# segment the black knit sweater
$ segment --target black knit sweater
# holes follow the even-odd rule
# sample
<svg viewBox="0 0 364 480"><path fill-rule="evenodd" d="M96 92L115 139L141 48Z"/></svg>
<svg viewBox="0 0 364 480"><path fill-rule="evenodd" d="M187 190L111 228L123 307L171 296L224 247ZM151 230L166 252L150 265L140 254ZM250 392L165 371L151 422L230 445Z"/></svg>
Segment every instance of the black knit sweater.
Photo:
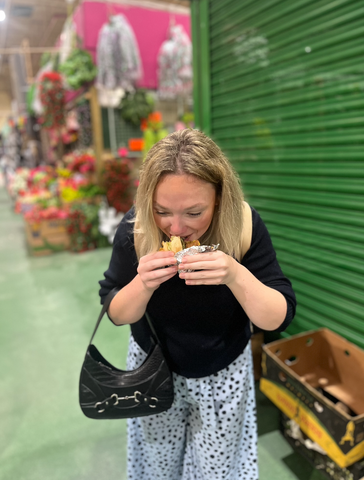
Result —
<svg viewBox="0 0 364 480"><path fill-rule="evenodd" d="M188 378L198 378L213 374L226 367L242 353L251 336L249 320L245 312L228 287L224 285L214 286L186 286L184 281L177 275L163 284L153 293L147 307L170 367L175 372ZM282 331L289 325L295 314L296 300L290 281L284 276L278 263L267 228L257 212L252 208L253 229L251 246L241 262L252 274L264 284L282 293L287 300L287 316L277 331ZM100 283L100 295L102 304L108 293L115 287L121 288L128 284L137 274L137 259L134 247L133 232L133 224L128 222L134 215L133 208L124 217L116 233L110 265ZM143 316L140 321L130 325L134 339L146 353L150 347L148 323Z"/></svg>

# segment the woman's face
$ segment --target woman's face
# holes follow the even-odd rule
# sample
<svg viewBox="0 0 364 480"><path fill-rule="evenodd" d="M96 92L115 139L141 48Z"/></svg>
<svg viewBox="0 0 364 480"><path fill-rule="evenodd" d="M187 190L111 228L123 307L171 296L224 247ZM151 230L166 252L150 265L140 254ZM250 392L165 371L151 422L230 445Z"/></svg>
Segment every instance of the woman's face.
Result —
<svg viewBox="0 0 364 480"><path fill-rule="evenodd" d="M168 237L175 236L180 236L186 241L198 240L208 229L212 220L216 203L216 194L215 187L210 183L204 181L192 175L185 174L181 175L168 174L160 180L155 190L153 202L153 208L154 218L157 225Z"/></svg>

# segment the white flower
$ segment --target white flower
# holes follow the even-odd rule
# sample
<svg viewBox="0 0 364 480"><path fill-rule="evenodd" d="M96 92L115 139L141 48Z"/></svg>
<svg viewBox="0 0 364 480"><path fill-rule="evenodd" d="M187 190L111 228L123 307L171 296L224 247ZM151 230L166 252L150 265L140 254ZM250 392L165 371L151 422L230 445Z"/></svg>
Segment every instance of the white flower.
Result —
<svg viewBox="0 0 364 480"><path fill-rule="evenodd" d="M107 207L106 205L102 205L99 210L98 214L99 218L99 230L103 235L108 237L109 243L112 244L117 228L121 221L124 215L125 214L121 212L117 213L116 209L113 207Z"/></svg>

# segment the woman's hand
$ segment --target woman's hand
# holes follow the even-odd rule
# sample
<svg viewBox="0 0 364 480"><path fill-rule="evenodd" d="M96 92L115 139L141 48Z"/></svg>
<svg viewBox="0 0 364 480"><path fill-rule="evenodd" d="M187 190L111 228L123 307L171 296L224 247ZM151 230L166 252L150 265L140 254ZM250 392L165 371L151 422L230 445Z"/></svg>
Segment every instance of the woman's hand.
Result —
<svg viewBox="0 0 364 480"><path fill-rule="evenodd" d="M159 251L145 256L140 259L139 265L137 270L140 278L145 288L150 291L154 291L162 284L174 276L177 272L177 262L173 252Z"/></svg>
<svg viewBox="0 0 364 480"><path fill-rule="evenodd" d="M214 252L204 253L183 257L183 262L179 265L180 277L185 280L186 285L219 285L223 284L227 285L235 280L235 278L239 264L231 257L221 251L217 251ZM193 272L181 272L181 270L193 270Z"/></svg>

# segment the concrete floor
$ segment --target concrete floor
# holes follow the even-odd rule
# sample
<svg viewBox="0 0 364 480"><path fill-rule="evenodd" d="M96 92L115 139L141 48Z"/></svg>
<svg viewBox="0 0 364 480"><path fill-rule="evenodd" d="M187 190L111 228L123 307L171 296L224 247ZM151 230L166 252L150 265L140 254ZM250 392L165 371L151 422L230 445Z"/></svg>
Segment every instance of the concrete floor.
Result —
<svg viewBox="0 0 364 480"><path fill-rule="evenodd" d="M125 421L98 421L85 418L78 406L78 383L80 367L99 311L98 281L107 267L111 250L105 249L79 254L61 253L46 257L30 258L25 248L22 218L12 212L11 205L5 189L0 187L0 311L1 317L0 354L1 373L0 378L0 480L126 480L126 434ZM260 480L324 480L322 476L294 452L278 431L278 410L259 391L257 385ZM97 345L102 352L107 351L107 359L122 368L124 364L129 331L128 327L114 327L106 318L102 323L96 338Z"/></svg>

